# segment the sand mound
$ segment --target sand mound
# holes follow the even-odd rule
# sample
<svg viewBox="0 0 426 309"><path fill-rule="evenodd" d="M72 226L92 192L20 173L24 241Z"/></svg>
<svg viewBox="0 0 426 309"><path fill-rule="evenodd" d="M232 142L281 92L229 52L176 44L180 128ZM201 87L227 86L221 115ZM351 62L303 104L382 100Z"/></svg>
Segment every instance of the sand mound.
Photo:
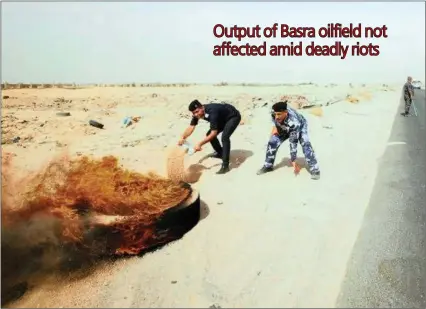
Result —
<svg viewBox="0 0 426 309"><path fill-rule="evenodd" d="M309 108L309 113L318 117L322 117L324 113L322 107L315 107L310 109Z"/></svg>
<svg viewBox="0 0 426 309"><path fill-rule="evenodd" d="M345 100L351 103L358 103L361 101L368 101L372 99L372 94L369 92L365 91L363 92L358 93L355 95L348 95L348 96Z"/></svg>
<svg viewBox="0 0 426 309"><path fill-rule="evenodd" d="M306 106L310 105L310 103L308 99L304 96L298 95L284 95L280 97L281 102L282 101L288 101L288 104L293 108L297 109L301 109Z"/></svg>

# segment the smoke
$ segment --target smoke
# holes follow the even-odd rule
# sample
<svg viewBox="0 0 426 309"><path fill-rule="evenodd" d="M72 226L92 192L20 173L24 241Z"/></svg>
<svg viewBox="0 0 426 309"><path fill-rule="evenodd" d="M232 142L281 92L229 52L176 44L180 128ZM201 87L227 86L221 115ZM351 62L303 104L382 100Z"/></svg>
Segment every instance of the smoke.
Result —
<svg viewBox="0 0 426 309"><path fill-rule="evenodd" d="M168 241L172 237L156 236L156 222L165 210L177 205L190 195L190 188L179 183L152 174L144 175L119 167L117 158L110 156L97 160L84 157L72 160L65 156L53 160L44 168L33 175L17 178L13 170L12 157L3 153L2 160L2 282L2 302L7 301L9 295L19 286L32 280L39 280L47 273L68 271L92 265L101 257L126 254L137 254L149 247Z"/></svg>

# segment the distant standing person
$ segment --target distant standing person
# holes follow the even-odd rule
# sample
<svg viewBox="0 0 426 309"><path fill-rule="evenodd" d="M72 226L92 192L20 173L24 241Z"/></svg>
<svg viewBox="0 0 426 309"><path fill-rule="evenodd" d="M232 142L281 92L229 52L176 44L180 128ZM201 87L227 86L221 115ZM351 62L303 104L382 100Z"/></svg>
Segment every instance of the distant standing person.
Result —
<svg viewBox="0 0 426 309"><path fill-rule="evenodd" d="M302 114L287 106L287 101L275 103L272 107L272 121L273 125L270 139L267 148L266 157L264 165L257 173L259 175L272 171L278 149L285 140L289 139L290 149L290 158L295 174L299 174L300 168L296 163L298 142L300 142L309 170L311 174L311 178L316 180L320 178L320 172L315 153L308 135L308 126L307 121Z"/></svg>
<svg viewBox="0 0 426 309"><path fill-rule="evenodd" d="M405 109L403 113L401 113L401 115L406 116L408 116L412 103L413 98L414 100L414 88L412 84L412 77L408 76L407 81L404 85L403 88L403 95L405 103Z"/></svg>
<svg viewBox="0 0 426 309"><path fill-rule="evenodd" d="M203 145L209 142L215 151L211 157L222 159L222 167L216 174L226 174L229 170L231 143L230 138L233 133L241 121L241 116L239 111L232 105L225 103L211 103L203 105L197 100L193 100L188 107L193 116L191 120L190 125L184 132L178 143L181 146L185 141L194 131L200 118L210 122L210 128L207 133L205 138L197 144L194 148L195 151L201 151ZM217 136L221 133L222 147L217 137Z"/></svg>

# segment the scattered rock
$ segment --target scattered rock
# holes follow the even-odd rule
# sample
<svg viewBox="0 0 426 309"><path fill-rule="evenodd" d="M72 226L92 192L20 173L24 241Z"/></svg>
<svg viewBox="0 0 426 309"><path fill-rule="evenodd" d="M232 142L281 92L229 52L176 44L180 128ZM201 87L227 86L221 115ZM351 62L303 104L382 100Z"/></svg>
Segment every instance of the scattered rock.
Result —
<svg viewBox="0 0 426 309"><path fill-rule="evenodd" d="M11 97L6 95L5 95L1 98L5 99L9 99Z"/></svg>
<svg viewBox="0 0 426 309"><path fill-rule="evenodd" d="M126 148L127 147L134 147L140 144L142 141L141 139L137 139L139 140L127 141L122 143L122 147Z"/></svg>
<svg viewBox="0 0 426 309"><path fill-rule="evenodd" d="M176 284L177 282L178 281L175 280L171 281L171 284Z"/></svg>
<svg viewBox="0 0 426 309"><path fill-rule="evenodd" d="M58 97L60 98L56 98L54 101L54 103L70 103L73 101L71 100L67 100L63 98L65 97Z"/></svg>
<svg viewBox="0 0 426 309"><path fill-rule="evenodd" d="M259 97L258 97L252 97L252 102L257 101L259 101L263 99Z"/></svg>
<svg viewBox="0 0 426 309"><path fill-rule="evenodd" d="M178 118L187 119L191 118L191 117L189 113L179 112L178 116L180 117Z"/></svg>
<svg viewBox="0 0 426 309"><path fill-rule="evenodd" d="M157 134L157 136L155 135L148 135L144 138L147 140L153 140L159 137Z"/></svg>
<svg viewBox="0 0 426 309"><path fill-rule="evenodd" d="M217 205L222 205L223 203L223 201L219 201L218 200Z"/></svg>
<svg viewBox="0 0 426 309"><path fill-rule="evenodd" d="M56 141L56 146L59 147L65 147L68 145L66 143L62 143L58 141Z"/></svg>
<svg viewBox="0 0 426 309"><path fill-rule="evenodd" d="M351 103L358 103L359 101L359 99L355 97L351 96L349 96L346 98L346 102L347 101Z"/></svg>

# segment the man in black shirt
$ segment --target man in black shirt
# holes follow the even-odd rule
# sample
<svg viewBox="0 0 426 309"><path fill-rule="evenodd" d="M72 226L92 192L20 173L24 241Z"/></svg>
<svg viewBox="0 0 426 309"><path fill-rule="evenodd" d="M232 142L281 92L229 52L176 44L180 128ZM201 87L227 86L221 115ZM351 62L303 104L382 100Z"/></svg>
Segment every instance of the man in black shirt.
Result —
<svg viewBox="0 0 426 309"><path fill-rule="evenodd" d="M229 171L230 150L231 146L230 137L238 126L241 120L240 112L232 105L225 103L211 103L203 105L196 99L189 104L188 110L193 114L189 127L184 132L178 143L181 146L185 141L193 132L198 123L199 119L203 119L210 122L210 129L207 133L205 138L197 144L194 148L195 151L201 151L201 147L206 143L210 142L215 152L212 157L223 159L222 168L216 174L223 174ZM223 147L221 146L217 136L219 133L223 133L221 138Z"/></svg>
<svg viewBox="0 0 426 309"><path fill-rule="evenodd" d="M405 109L403 113L401 113L401 115L406 116L408 116L412 103L412 101L414 97L414 89L412 85L412 77L408 77L407 80L408 81L404 84L403 91L403 95L405 103Z"/></svg>

